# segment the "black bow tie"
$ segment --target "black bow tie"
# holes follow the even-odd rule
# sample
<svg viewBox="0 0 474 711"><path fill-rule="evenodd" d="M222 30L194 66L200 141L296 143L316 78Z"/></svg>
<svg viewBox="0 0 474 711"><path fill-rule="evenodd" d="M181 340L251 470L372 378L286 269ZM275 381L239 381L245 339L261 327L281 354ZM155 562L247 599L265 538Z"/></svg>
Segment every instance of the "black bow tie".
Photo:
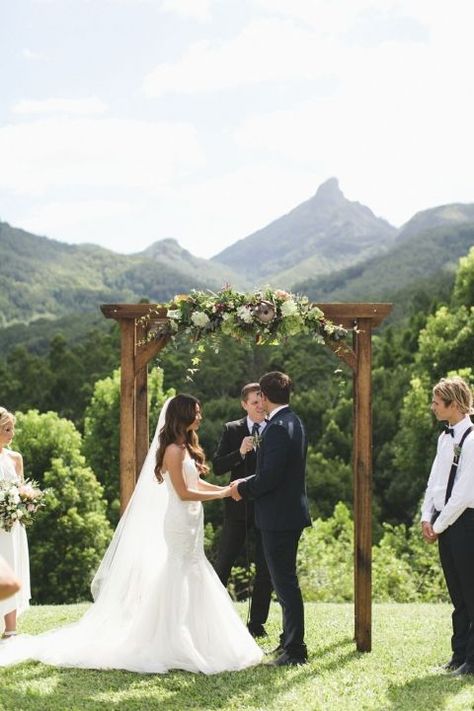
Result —
<svg viewBox="0 0 474 711"><path fill-rule="evenodd" d="M447 425L445 425L444 429L444 433L446 434L450 434L454 439L454 428L451 428Z"/></svg>

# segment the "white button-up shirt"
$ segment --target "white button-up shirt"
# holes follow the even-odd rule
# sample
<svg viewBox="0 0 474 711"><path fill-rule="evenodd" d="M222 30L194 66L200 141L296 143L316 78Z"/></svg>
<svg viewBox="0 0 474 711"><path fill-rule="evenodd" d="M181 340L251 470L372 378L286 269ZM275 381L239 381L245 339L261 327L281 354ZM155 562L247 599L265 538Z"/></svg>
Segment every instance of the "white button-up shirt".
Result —
<svg viewBox="0 0 474 711"><path fill-rule="evenodd" d="M246 419L247 421L247 426L250 433L252 432L253 426L254 424L258 424L259 428L259 430L258 434L261 435L267 424L267 423L264 419L262 422L258 423L254 423L254 422L248 415Z"/></svg>
<svg viewBox="0 0 474 711"><path fill-rule="evenodd" d="M472 425L471 418L467 415L453 427L455 437L443 432L438 439L437 453L433 463L422 507L422 521L430 521L435 510L442 511L433 526L433 530L438 534L447 529L468 508L474 508L474 430L469 434L464 441L451 495L445 506L445 499L447 486L454 455L454 446L458 445L466 429Z"/></svg>

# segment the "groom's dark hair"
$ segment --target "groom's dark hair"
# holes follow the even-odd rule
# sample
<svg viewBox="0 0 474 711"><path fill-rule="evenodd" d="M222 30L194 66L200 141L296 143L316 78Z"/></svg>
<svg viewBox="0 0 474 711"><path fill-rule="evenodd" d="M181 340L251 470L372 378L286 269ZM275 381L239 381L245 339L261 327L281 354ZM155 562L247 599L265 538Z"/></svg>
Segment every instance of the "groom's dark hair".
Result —
<svg viewBox="0 0 474 711"><path fill-rule="evenodd" d="M290 393L293 388L293 384L291 378L285 373L278 371L273 371L268 373L267 373L261 377L259 383L262 394L266 396L270 402L281 405L284 404L288 404L290 399Z"/></svg>

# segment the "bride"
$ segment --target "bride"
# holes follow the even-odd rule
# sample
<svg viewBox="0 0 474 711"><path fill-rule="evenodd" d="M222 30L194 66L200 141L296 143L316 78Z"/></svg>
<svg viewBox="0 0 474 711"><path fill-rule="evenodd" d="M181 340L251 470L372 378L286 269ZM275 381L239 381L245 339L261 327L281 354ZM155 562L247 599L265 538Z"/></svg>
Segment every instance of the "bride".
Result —
<svg viewBox="0 0 474 711"><path fill-rule="evenodd" d="M203 501L230 496L230 489L205 482L199 475L208 471L196 432L201 420L200 402L190 395L179 394L166 402L161 412L155 435L130 502L120 521L92 583L94 602L77 623L36 636L21 635L0 645L0 666L31 659L54 665L102 669L122 669L145 673L165 673L173 668L208 674L245 668L259 663L264 655L239 617L228 594L203 553Z"/></svg>

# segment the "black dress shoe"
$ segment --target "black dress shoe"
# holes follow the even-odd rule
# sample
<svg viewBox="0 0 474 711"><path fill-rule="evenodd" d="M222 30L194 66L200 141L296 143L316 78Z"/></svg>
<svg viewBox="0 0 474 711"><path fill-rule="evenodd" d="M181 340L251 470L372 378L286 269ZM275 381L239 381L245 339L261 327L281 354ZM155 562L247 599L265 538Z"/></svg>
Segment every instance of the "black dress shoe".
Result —
<svg viewBox="0 0 474 711"><path fill-rule="evenodd" d="M251 635L255 638L263 638L268 637L268 634L262 624L259 624L249 623L247 627Z"/></svg>
<svg viewBox="0 0 474 711"><path fill-rule="evenodd" d="M474 664L472 664L468 662L464 662L461 666L459 666L456 670L452 672L451 676L455 676L474 675Z"/></svg>
<svg viewBox="0 0 474 711"><path fill-rule="evenodd" d="M451 672L456 670L464 664L464 660L457 659L453 657L453 658L443 665L442 666L441 668L446 671Z"/></svg>
<svg viewBox="0 0 474 711"><path fill-rule="evenodd" d="M301 657L296 657L290 656L287 652L283 652L280 656L266 664L268 666L278 667L283 666L296 666L303 665L307 663L307 658Z"/></svg>

